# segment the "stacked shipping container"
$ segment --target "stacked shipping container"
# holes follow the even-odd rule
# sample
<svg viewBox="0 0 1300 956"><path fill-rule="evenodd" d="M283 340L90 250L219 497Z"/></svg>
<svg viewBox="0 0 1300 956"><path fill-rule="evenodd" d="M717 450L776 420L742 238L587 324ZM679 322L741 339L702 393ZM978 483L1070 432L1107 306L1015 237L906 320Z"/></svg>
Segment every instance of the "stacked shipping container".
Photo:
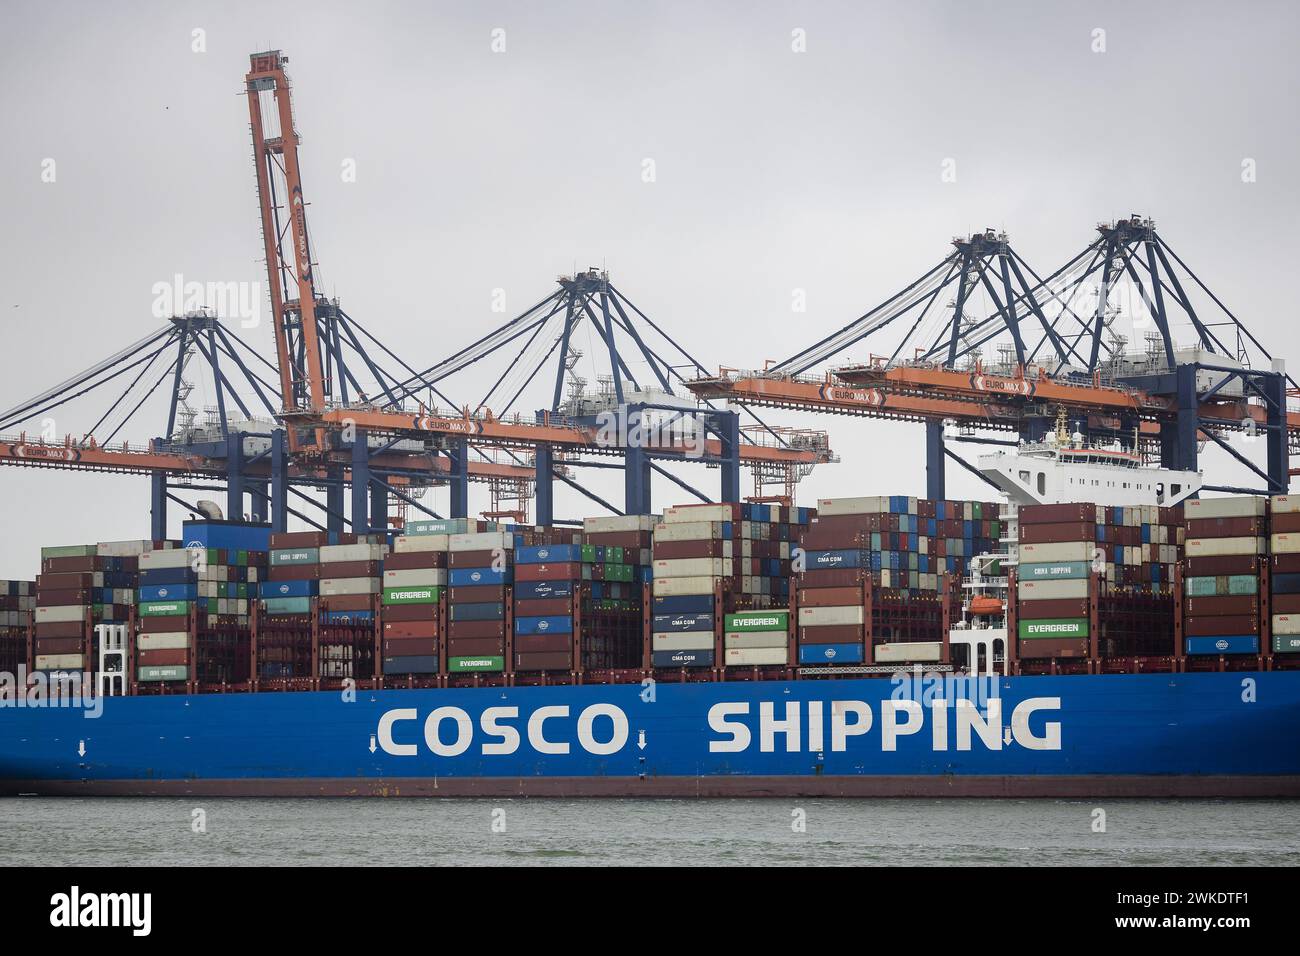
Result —
<svg viewBox="0 0 1300 956"><path fill-rule="evenodd" d="M1094 642L1098 658L1173 654L1173 572L1179 556L1182 532L1180 509L1151 506L1108 507L1087 503L1023 506L1018 509L1018 558L1015 619L1018 658L1029 660L1083 659L1093 657Z"/></svg>
<svg viewBox="0 0 1300 956"><path fill-rule="evenodd" d="M509 587L513 579L515 537L509 532L494 530L450 534L448 545L448 613L447 670L452 673L483 672L502 672L505 668L506 642L508 620Z"/></svg>
<svg viewBox="0 0 1300 956"><path fill-rule="evenodd" d="M34 581L11 580L0 580L0 672L16 675L27 662L28 625L36 607L36 585Z"/></svg>
<svg viewBox="0 0 1300 956"><path fill-rule="evenodd" d="M41 573L37 578L37 603L35 615L34 669L40 671L78 671L97 667L93 625L103 623L127 624L134 599L139 554L153 545L149 542L122 542L77 546L43 548Z"/></svg>
<svg viewBox="0 0 1300 956"><path fill-rule="evenodd" d="M1184 505L1186 528L1184 568L1183 630L1185 654L1192 655L1259 654L1262 616L1265 612L1259 585L1268 551L1268 499L1257 497L1226 497L1188 500Z"/></svg>
<svg viewBox="0 0 1300 956"><path fill-rule="evenodd" d="M813 513L807 509L758 504L703 504L669 507L653 534L652 664L656 667L709 667L717 665L715 636L723 613L743 609L780 608L788 605L792 550Z"/></svg>
<svg viewBox="0 0 1300 956"><path fill-rule="evenodd" d="M996 504L910 498L906 496L874 496L819 500L817 513L801 537L804 570L798 576L798 657L800 664L829 664L933 662L941 659L944 621L944 577L965 572L971 556L993 550L1000 532Z"/></svg>
<svg viewBox="0 0 1300 956"><path fill-rule="evenodd" d="M383 670L384 675L431 675L439 672L439 641L442 625L440 610L447 583L447 555L452 529L464 530L464 522L452 521L418 521L409 523L405 534L395 539L392 552L386 559L383 576L382 616Z"/></svg>
<svg viewBox="0 0 1300 956"><path fill-rule="evenodd" d="M1282 495L1271 498L1269 579L1270 583L1270 598L1271 650L1275 653L1300 653L1300 496Z"/></svg>
<svg viewBox="0 0 1300 956"><path fill-rule="evenodd" d="M246 680L250 672L247 639L253 602L266 573L266 552L202 547L178 548L143 553L139 558L138 621L140 632L136 639L136 679L142 682L188 681L227 682Z"/></svg>

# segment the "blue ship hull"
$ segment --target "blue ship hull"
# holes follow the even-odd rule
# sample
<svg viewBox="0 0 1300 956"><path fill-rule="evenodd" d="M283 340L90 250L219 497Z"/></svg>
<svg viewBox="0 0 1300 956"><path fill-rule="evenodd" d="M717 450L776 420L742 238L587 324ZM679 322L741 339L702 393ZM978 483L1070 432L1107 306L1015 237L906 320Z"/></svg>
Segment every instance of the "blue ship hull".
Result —
<svg viewBox="0 0 1300 956"><path fill-rule="evenodd" d="M1013 677L981 683L887 678L752 682L440 689L339 692L177 695L104 699L101 713L74 707L0 707L0 791L6 794L385 795L701 795L1300 796L1300 672Z"/></svg>

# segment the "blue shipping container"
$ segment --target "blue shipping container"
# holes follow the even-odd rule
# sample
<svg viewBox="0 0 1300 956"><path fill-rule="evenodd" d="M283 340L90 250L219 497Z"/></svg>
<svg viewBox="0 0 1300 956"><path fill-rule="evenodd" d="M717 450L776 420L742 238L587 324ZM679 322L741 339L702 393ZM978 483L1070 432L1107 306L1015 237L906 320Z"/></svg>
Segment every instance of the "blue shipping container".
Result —
<svg viewBox="0 0 1300 956"><path fill-rule="evenodd" d="M496 621L505 619L505 603L464 603L458 602L449 604L448 615L450 621Z"/></svg>
<svg viewBox="0 0 1300 956"><path fill-rule="evenodd" d="M542 581L540 582L520 582L515 585L514 595L517 600L542 599L573 596L575 583L571 581ZM596 593L593 587L593 595L599 597Z"/></svg>
<svg viewBox="0 0 1300 956"><path fill-rule="evenodd" d="M834 568L861 568L864 555L863 551L853 550L808 550L806 554L806 566L808 570Z"/></svg>
<svg viewBox="0 0 1300 956"><path fill-rule="evenodd" d="M516 635L567 634L572 634L573 621L571 616L524 616L515 618L514 629Z"/></svg>
<svg viewBox="0 0 1300 956"><path fill-rule="evenodd" d="M261 597L266 598L308 597L316 595L318 590L318 581L314 579L303 579L301 580L287 580L268 582L262 582L259 586L259 593Z"/></svg>
<svg viewBox="0 0 1300 956"><path fill-rule="evenodd" d="M1206 636L1186 638L1186 653L1196 655L1241 654L1256 654L1259 649L1259 640L1257 635L1236 635L1232 636Z"/></svg>
<svg viewBox="0 0 1300 956"><path fill-rule="evenodd" d="M713 665L714 654L713 649L703 650L652 651L652 666L659 668L686 667L709 667Z"/></svg>
<svg viewBox="0 0 1300 956"><path fill-rule="evenodd" d="M714 617L711 612L698 614L655 614L652 619L652 631L657 633L678 632L713 631Z"/></svg>
<svg viewBox="0 0 1300 956"><path fill-rule="evenodd" d="M140 602L146 602L172 600L195 600L197 596L197 584L159 584L161 585L140 586L138 597Z"/></svg>
<svg viewBox="0 0 1300 956"><path fill-rule="evenodd" d="M553 545L529 546L517 548L515 552L515 564L530 564L576 562L581 561L581 545L564 545Z"/></svg>
<svg viewBox="0 0 1300 956"><path fill-rule="evenodd" d="M657 615L670 614L713 614L713 595L685 595L681 596L653 597L653 613Z"/></svg>
<svg viewBox="0 0 1300 956"><path fill-rule="evenodd" d="M473 568L469 569L451 569L449 573L449 584L454 587L461 586L499 585L510 583L510 575L509 570L496 570L489 568Z"/></svg>
<svg viewBox="0 0 1300 956"><path fill-rule="evenodd" d="M864 659L864 649L862 644L801 644L799 648L799 663L804 664L831 663L861 663Z"/></svg>

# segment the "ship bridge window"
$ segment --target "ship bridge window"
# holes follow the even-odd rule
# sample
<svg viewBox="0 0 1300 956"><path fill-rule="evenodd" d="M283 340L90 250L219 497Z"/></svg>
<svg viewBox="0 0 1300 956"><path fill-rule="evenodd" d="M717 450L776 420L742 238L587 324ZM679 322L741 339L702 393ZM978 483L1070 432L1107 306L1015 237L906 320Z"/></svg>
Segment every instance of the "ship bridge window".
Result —
<svg viewBox="0 0 1300 956"><path fill-rule="evenodd" d="M1045 472L1040 471L1037 475L1037 488L1040 495L1045 493Z"/></svg>
<svg viewBox="0 0 1300 956"><path fill-rule="evenodd" d="M1019 477L1020 481L1025 484L1028 484L1030 480L1030 471L1019 471Z"/></svg>

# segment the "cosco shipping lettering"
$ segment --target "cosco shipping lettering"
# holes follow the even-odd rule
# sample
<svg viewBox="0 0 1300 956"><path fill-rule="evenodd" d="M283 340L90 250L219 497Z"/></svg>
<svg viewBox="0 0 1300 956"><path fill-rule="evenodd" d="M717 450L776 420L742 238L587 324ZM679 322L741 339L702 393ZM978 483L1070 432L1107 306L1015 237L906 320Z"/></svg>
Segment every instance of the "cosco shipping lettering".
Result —
<svg viewBox="0 0 1300 956"><path fill-rule="evenodd" d="M208 519L185 522L182 538L45 548L35 580L0 583L0 790L7 794L378 796L1300 796L1300 748L1290 743L1300 709L1300 589L1300 502L1287 497L1189 500L1176 505L1020 504L893 497L822 499L815 510L770 503L669 506L661 515L589 518L579 528L507 525L468 519L411 520L400 533L279 532L263 524Z"/></svg>

